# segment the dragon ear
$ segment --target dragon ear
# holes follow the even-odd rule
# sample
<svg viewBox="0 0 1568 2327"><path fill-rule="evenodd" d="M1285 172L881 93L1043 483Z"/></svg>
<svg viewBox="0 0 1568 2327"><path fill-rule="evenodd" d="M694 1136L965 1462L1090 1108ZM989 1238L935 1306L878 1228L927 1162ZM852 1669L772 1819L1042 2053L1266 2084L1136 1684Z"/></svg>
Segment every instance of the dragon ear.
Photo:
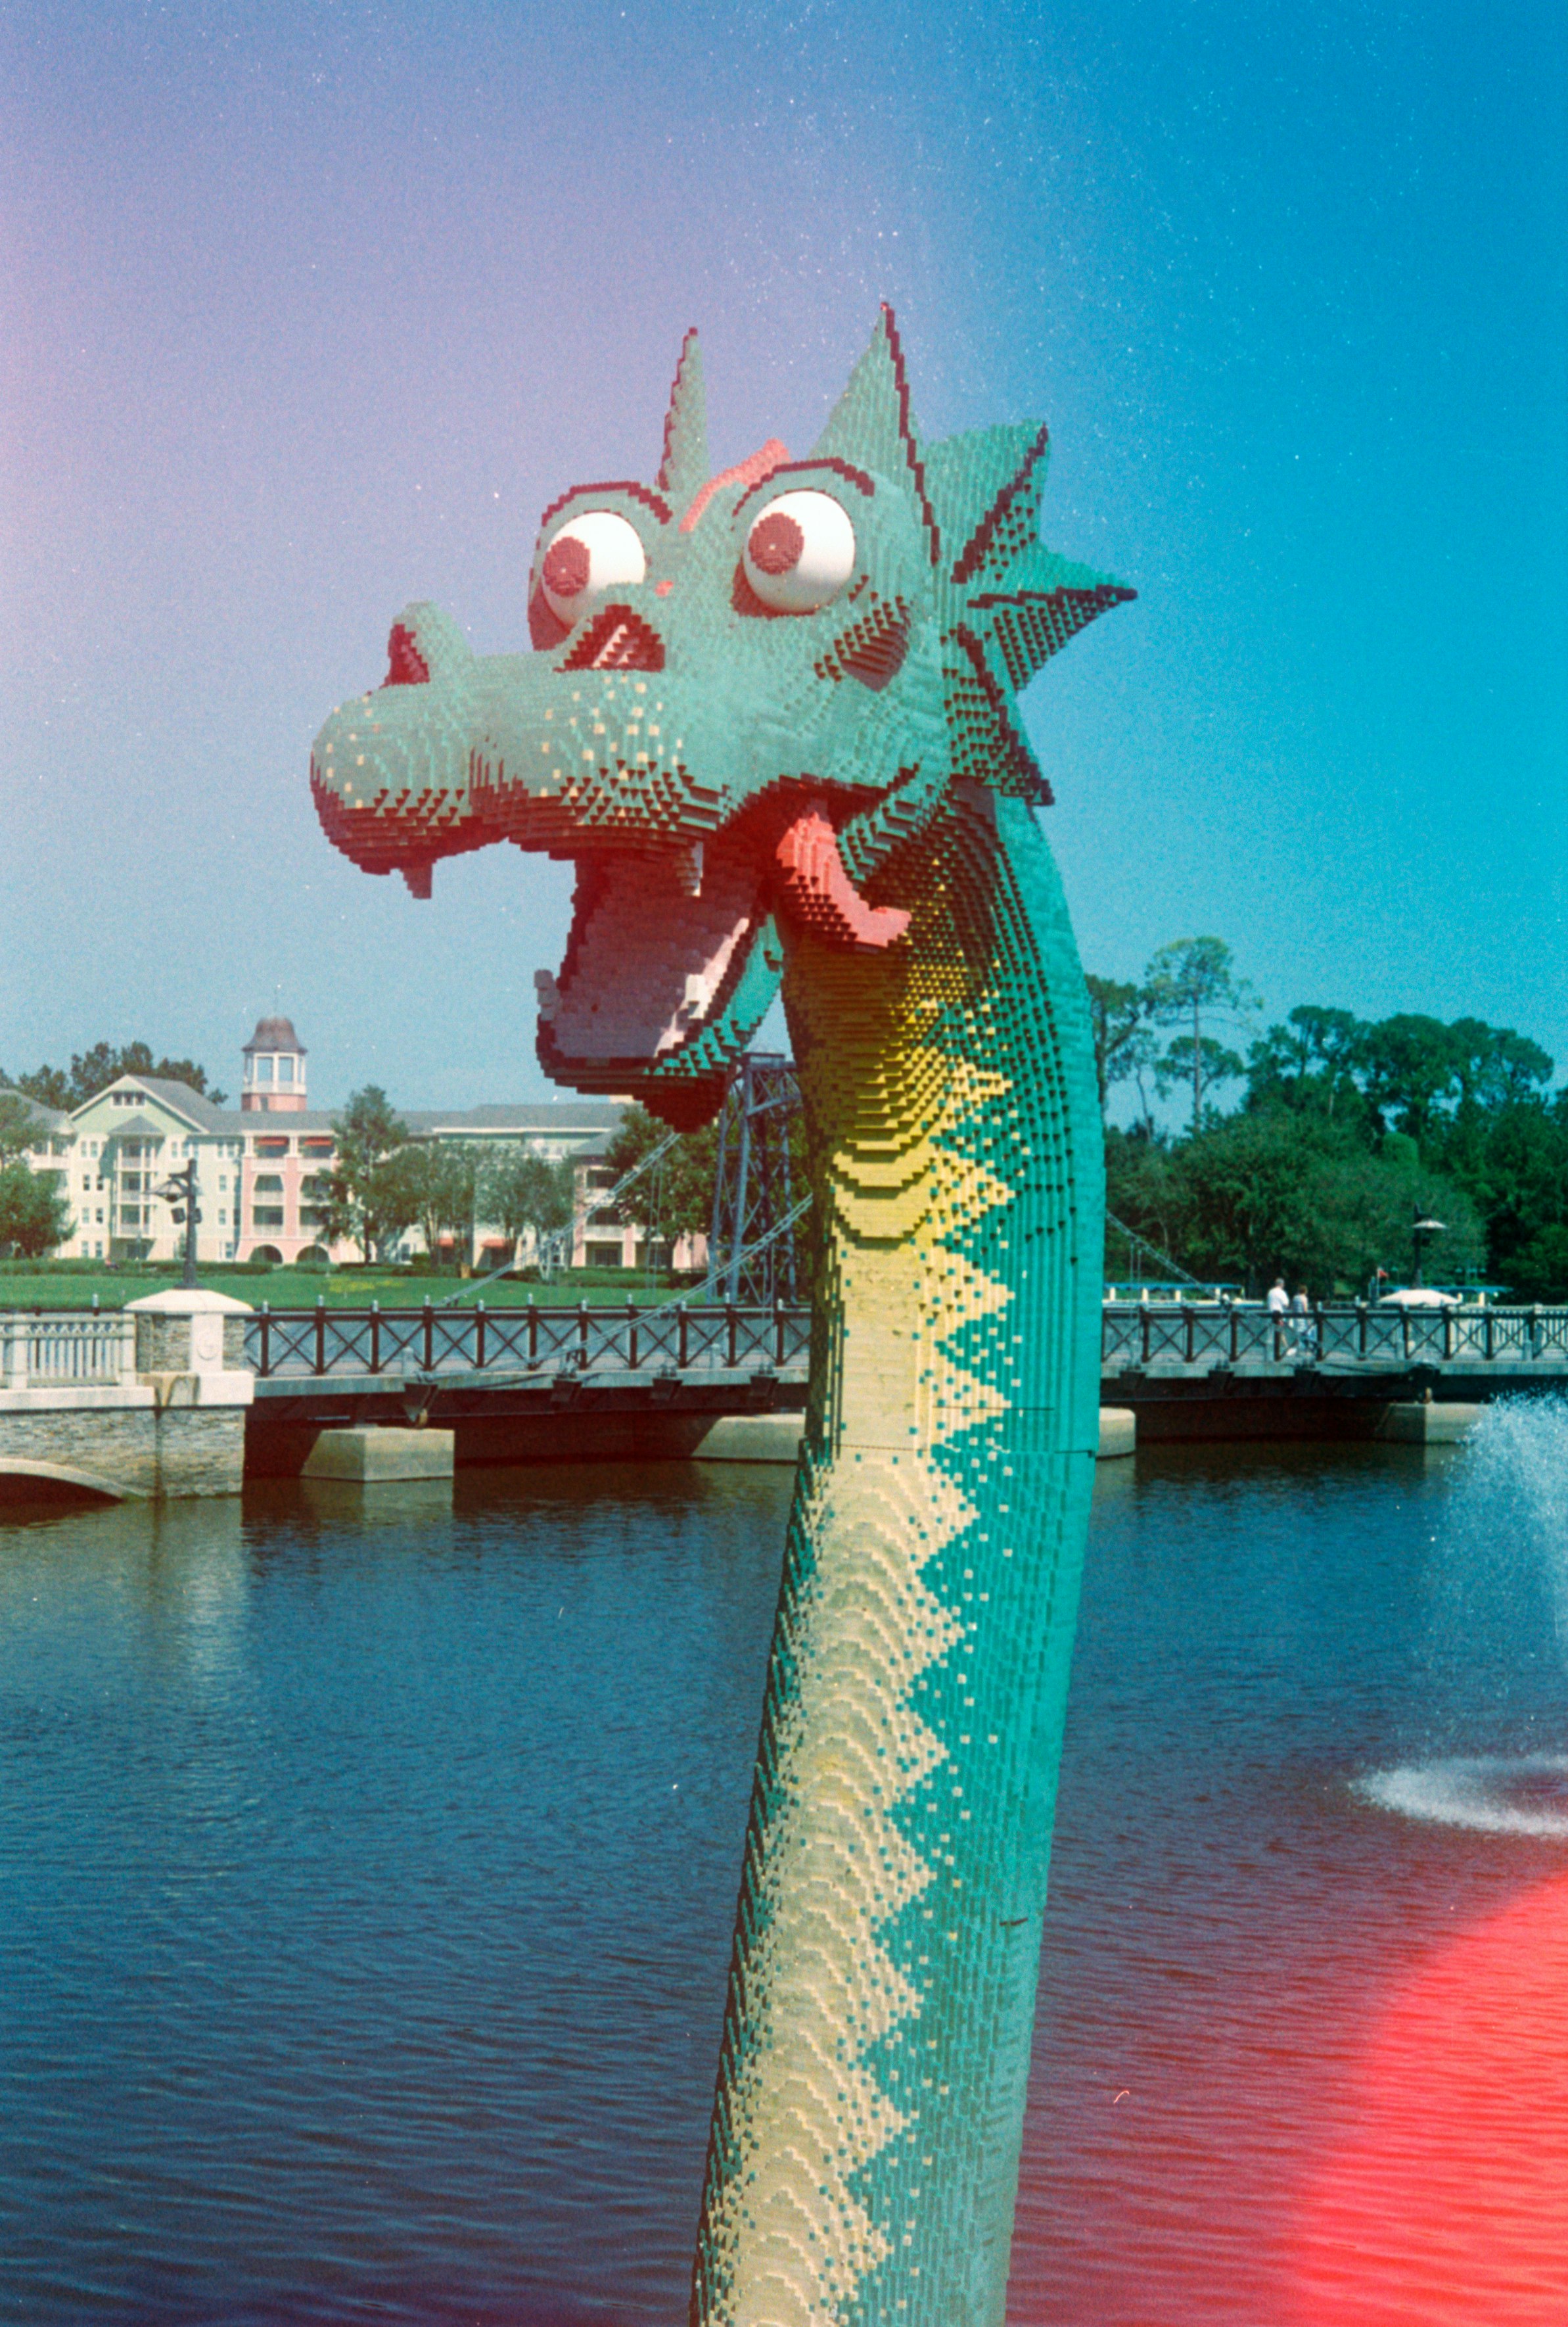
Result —
<svg viewBox="0 0 1568 2327"><path fill-rule="evenodd" d="M836 457L890 477L907 476L918 501L934 565L940 560L941 540L937 517L928 493L924 462L910 407L902 352L892 311L884 304L870 345L856 366L814 450L813 458Z"/></svg>
<svg viewBox="0 0 1568 2327"><path fill-rule="evenodd" d="M659 491L676 509L686 507L707 481L709 473L705 390L697 334L695 328L687 332L683 341L665 424L663 457L656 482Z"/></svg>

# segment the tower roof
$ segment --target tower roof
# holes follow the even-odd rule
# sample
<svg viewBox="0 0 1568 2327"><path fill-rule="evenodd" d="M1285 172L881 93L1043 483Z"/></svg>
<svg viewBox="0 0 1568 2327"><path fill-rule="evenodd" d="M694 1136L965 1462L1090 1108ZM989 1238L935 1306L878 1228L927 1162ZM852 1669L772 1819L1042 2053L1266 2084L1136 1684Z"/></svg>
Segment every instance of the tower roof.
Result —
<svg viewBox="0 0 1568 2327"><path fill-rule="evenodd" d="M303 1056L306 1052L289 1019L284 1016L271 1015L259 1019L250 1041L244 1046L243 1056L261 1051L292 1051Z"/></svg>

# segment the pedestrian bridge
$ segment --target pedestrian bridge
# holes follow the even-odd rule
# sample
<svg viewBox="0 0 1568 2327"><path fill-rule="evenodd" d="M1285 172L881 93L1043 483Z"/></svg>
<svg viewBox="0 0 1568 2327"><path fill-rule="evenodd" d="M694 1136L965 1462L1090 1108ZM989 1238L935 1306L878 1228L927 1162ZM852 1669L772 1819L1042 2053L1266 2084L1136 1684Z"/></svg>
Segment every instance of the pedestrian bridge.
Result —
<svg viewBox="0 0 1568 2327"><path fill-rule="evenodd" d="M238 1476L240 1435L246 1475L297 1473L326 1428L433 1424L453 1429L459 1463L556 1459L650 1459L693 1453L723 1417L797 1414L805 1406L810 1328L807 1307L719 1303L421 1307L242 1311L209 1294L191 1297L228 1311L226 1321L62 1312L0 1314L0 1473L108 1494L227 1491ZM1498 1397L1568 1389L1568 1308L1468 1306L1426 1311L1341 1303L1277 1319L1254 1304L1116 1302L1102 1309L1102 1406L1134 1414L1137 1440L1377 1436L1411 1402L1471 1406ZM219 1329L234 1338L208 1354L168 1349L158 1336ZM173 1486L167 1447L178 1436L192 1483ZM199 1450L226 1431L236 1436L232 1462Z"/></svg>
<svg viewBox="0 0 1568 2327"><path fill-rule="evenodd" d="M304 1431L332 1425L426 1417L455 1427L460 1462L621 1453L639 1459L690 1450L716 1416L804 1406L810 1314L805 1306L685 1303L643 1307L616 1306L472 1307L258 1312L246 1322L246 1352L257 1378L250 1430L252 1467L293 1467ZM1374 1435L1389 1406L1423 1399L1478 1404L1499 1394L1568 1388L1568 1309L1474 1307L1425 1311L1339 1303L1280 1320L1257 1304L1106 1303L1102 1313L1102 1405L1135 1411L1139 1439Z"/></svg>

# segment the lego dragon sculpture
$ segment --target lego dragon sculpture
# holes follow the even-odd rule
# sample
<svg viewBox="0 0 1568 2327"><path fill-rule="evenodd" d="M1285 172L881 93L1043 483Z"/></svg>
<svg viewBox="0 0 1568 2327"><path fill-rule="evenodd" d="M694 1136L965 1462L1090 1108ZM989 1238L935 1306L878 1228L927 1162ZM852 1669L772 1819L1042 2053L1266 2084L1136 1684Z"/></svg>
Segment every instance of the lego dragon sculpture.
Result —
<svg viewBox="0 0 1568 2327"><path fill-rule="evenodd" d="M418 603L392 626L387 679L329 718L314 745L311 781L325 832L358 864L427 892L435 859L501 840L574 862L575 911L560 972L539 976L539 1055L550 1075L583 1091L631 1092L677 1126L705 1118L781 982L805 1105L814 1201L815 1301L808 1407L762 1719L694 2278L698 2327L998 2327L1003 2313L1062 1721L1097 1436L1102 1199L1099 1114L1084 985L1054 867L1032 812L1050 795L1016 715L1015 693L1080 627L1133 593L1048 551L1037 537L1047 432L1009 425L926 444L914 424L895 322L887 310L809 459L777 444L711 477L695 335L682 349L657 481L589 483L545 512L528 586L532 654L475 658L449 618Z"/></svg>

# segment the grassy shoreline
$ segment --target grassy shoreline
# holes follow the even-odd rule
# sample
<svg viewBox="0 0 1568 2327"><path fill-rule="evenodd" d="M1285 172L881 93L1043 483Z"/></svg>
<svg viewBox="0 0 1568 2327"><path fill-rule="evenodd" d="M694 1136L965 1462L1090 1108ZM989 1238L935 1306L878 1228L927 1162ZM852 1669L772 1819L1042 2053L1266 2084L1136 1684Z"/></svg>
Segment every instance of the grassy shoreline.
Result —
<svg viewBox="0 0 1568 2327"><path fill-rule="evenodd" d="M478 1298L492 1308L526 1306L531 1299L541 1306L623 1305L629 1297L640 1305L666 1301L682 1293L700 1300L703 1285L660 1276L652 1287L642 1271L583 1269L561 1273L550 1284L506 1277L487 1285L452 1274L412 1273L406 1269L350 1266L327 1273L281 1266L266 1269L219 1265L198 1270L201 1285L260 1308L264 1303L274 1310L313 1308L319 1300L330 1309L366 1308L373 1300L385 1308L419 1308L427 1298L435 1305L471 1306ZM0 1261L0 1311L70 1310L117 1310L133 1301L181 1283L179 1265L129 1264L107 1269L100 1263L39 1263Z"/></svg>

